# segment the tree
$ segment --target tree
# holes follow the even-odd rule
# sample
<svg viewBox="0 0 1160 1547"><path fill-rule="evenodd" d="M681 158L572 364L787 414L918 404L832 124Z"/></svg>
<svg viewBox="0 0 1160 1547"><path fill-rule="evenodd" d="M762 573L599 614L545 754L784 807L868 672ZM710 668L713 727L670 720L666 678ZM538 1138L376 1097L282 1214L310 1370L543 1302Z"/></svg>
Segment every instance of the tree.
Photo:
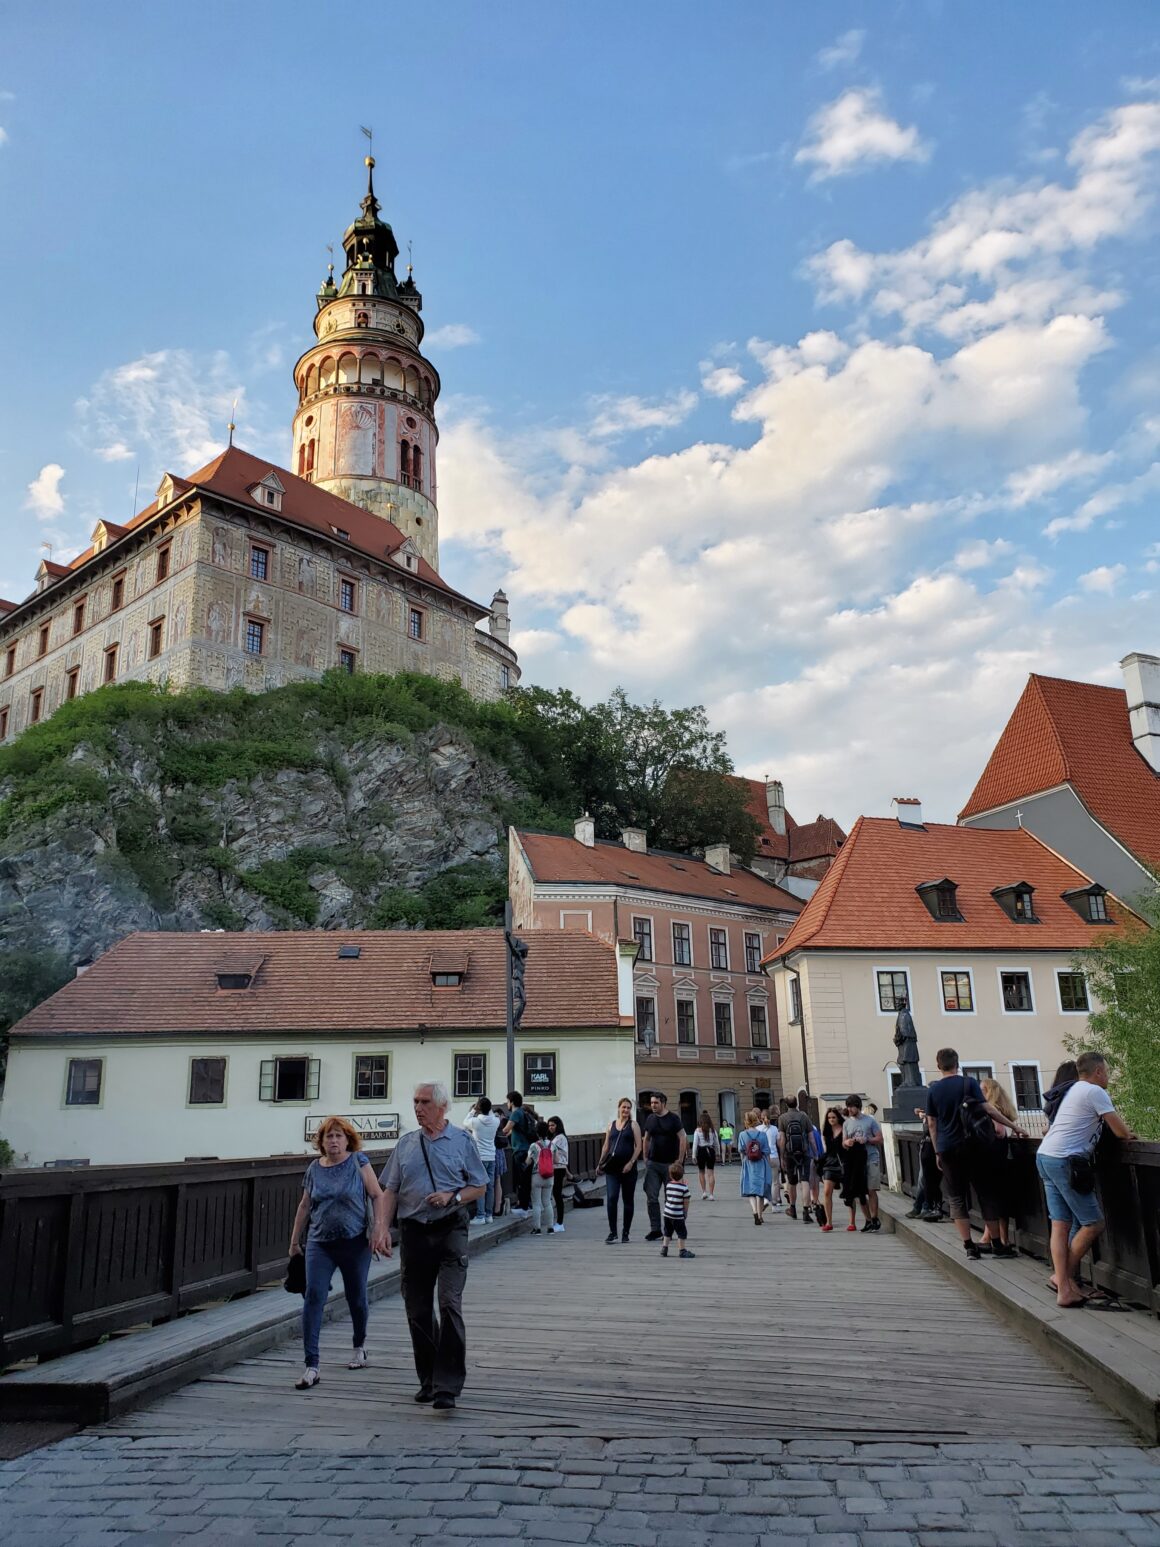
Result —
<svg viewBox="0 0 1160 1547"><path fill-rule="evenodd" d="M0 954L0 1087L3 1083L8 1051L8 1032L13 1025L72 978L75 974L64 957L52 952L11 951Z"/></svg>
<svg viewBox="0 0 1160 1547"><path fill-rule="evenodd" d="M1075 968L1085 972L1090 989L1103 1006L1089 1015L1089 1035L1071 1039L1068 1050L1076 1052L1095 1047L1107 1055L1111 1077L1111 1093L1124 1120L1141 1138L1160 1139L1160 891L1136 901L1134 907L1146 922L1109 933L1107 939L1076 957Z"/></svg>

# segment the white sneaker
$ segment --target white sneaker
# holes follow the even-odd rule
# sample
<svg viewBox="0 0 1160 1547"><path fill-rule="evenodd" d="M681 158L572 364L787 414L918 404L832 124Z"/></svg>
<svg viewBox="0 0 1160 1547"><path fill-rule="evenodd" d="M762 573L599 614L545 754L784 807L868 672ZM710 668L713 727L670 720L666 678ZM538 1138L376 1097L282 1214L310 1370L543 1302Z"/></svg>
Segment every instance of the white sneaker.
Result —
<svg viewBox="0 0 1160 1547"><path fill-rule="evenodd" d="M494 1216L490 1213L485 1216L484 1223L489 1224L493 1222Z"/></svg>
<svg viewBox="0 0 1160 1547"><path fill-rule="evenodd" d="M354 1349L352 1357L348 1365L348 1369L355 1370L366 1368L369 1362L365 1347L358 1347Z"/></svg>
<svg viewBox="0 0 1160 1547"><path fill-rule="evenodd" d="M700 1195L701 1201L705 1201L709 1196L706 1192L702 1191Z"/></svg>
<svg viewBox="0 0 1160 1547"><path fill-rule="evenodd" d="M513 1207L510 1212L513 1217L520 1218L525 1218L530 1215L531 1210L517 1207Z"/></svg>
<svg viewBox="0 0 1160 1547"><path fill-rule="evenodd" d="M486 1222L485 1218L475 1215L473 1215L468 1223L473 1226L482 1224Z"/></svg>
<svg viewBox="0 0 1160 1547"><path fill-rule="evenodd" d="M560 1224L555 1224L551 1227L552 1233L563 1233L565 1229L564 1225Z"/></svg>

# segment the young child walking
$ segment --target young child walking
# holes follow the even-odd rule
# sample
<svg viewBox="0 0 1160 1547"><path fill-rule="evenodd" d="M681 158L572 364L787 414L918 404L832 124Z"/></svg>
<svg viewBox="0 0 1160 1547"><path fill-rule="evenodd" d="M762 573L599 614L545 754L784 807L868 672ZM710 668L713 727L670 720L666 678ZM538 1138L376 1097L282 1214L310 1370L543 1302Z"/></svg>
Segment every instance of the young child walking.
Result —
<svg viewBox="0 0 1160 1547"><path fill-rule="evenodd" d="M675 1235L681 1243L679 1254L680 1258L692 1258L696 1255L687 1248L687 1219L691 1198L690 1188L684 1183L684 1168L678 1161L669 1166L667 1181L664 1188L663 1227L664 1240L661 1250L661 1257L668 1257L669 1243Z"/></svg>

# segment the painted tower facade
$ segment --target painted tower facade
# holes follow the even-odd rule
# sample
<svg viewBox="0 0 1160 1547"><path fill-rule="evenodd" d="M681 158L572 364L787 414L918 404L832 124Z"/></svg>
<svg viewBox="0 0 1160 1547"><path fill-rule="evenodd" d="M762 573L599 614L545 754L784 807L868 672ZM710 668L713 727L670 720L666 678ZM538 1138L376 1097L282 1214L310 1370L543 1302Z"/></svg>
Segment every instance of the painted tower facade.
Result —
<svg viewBox="0 0 1160 1547"><path fill-rule="evenodd" d="M301 357L293 371L299 400L293 427L292 472L391 522L409 537L420 555L438 571L438 531L435 404L440 388L439 373L420 351L425 326L421 318L422 298L409 270L401 283L394 272L399 249L390 225L382 221L373 185L374 158L367 156L368 186L358 217L343 235L346 269L337 285L332 270L318 293L314 330L318 342Z"/></svg>

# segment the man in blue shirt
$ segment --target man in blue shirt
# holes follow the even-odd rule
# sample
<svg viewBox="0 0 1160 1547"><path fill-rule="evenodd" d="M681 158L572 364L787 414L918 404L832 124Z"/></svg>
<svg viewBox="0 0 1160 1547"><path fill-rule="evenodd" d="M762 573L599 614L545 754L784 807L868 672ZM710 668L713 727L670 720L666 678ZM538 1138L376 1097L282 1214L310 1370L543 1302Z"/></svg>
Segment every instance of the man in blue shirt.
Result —
<svg viewBox="0 0 1160 1547"><path fill-rule="evenodd" d="M941 1171L950 1211L969 1259L978 1260L982 1253L971 1237L969 1217L970 1188L974 1186L988 1231L994 1258L1017 1256L1015 1246L1002 1246L995 1203L990 1194L988 1157L968 1133L963 1114L964 1103L971 1103L997 1124L1013 1131L1015 1137L1024 1138L1026 1134L983 1097L982 1089L973 1078L960 1074L957 1051L945 1047L935 1055L940 1078L931 1085L927 1098L926 1115L940 1173Z"/></svg>
<svg viewBox="0 0 1160 1547"><path fill-rule="evenodd" d="M386 1201L387 1256L390 1252L390 1225L398 1217L402 1256L401 1287L420 1385L414 1399L442 1411L453 1410L466 1378L466 1343L461 1301L467 1273L469 1205L484 1194L488 1182L472 1136L448 1123L449 1093L442 1081L417 1085L413 1100L418 1129L401 1137L380 1177ZM436 1291L439 1303L438 1321L434 1310Z"/></svg>

